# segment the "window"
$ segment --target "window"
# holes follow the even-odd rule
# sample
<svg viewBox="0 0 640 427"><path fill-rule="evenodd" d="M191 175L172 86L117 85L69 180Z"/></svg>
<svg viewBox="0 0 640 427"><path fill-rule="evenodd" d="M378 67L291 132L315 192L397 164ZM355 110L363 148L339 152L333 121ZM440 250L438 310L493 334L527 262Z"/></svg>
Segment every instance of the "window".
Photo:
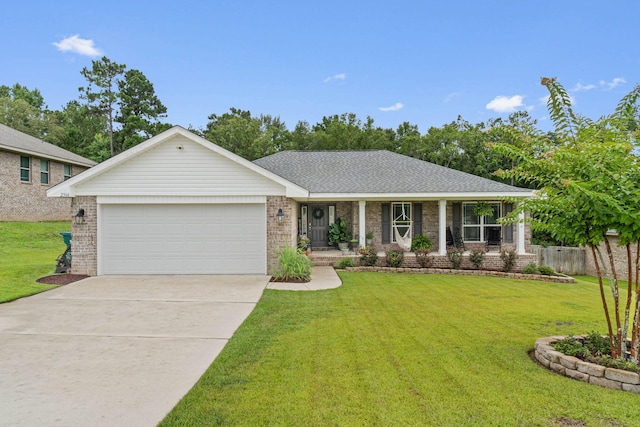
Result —
<svg viewBox="0 0 640 427"><path fill-rule="evenodd" d="M30 182L31 180L30 165L30 157L25 156L21 156L20 159L20 180L23 182Z"/></svg>
<svg viewBox="0 0 640 427"><path fill-rule="evenodd" d="M463 237L464 241L475 242L485 241L487 233L486 229L493 227L500 227L497 221L501 216L501 203L489 203L493 210L493 214L490 216L480 217L474 214L476 203L465 203L463 206Z"/></svg>
<svg viewBox="0 0 640 427"><path fill-rule="evenodd" d="M49 161L47 160L42 160L41 158L40 163L40 180L41 184L49 184Z"/></svg>
<svg viewBox="0 0 640 427"><path fill-rule="evenodd" d="M72 169L71 165L65 164L63 167L64 180L66 181L67 180L71 178L72 174Z"/></svg>
<svg viewBox="0 0 640 427"><path fill-rule="evenodd" d="M392 217L391 240L392 243L396 243L396 235L395 231L397 230L398 234L404 237L408 233L407 237L411 237L411 203L400 202L402 203L392 203Z"/></svg>

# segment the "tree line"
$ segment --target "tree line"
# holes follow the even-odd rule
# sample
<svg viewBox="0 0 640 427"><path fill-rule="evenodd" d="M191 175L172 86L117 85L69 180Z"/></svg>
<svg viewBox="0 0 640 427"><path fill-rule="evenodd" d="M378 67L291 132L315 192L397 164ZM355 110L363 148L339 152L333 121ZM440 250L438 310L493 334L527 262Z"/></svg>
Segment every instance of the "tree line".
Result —
<svg viewBox="0 0 640 427"><path fill-rule="evenodd" d="M473 124L460 117L440 127L430 127L423 135L415 124L404 122L395 129L379 127L370 116L362 119L351 113L330 115L313 125L300 120L291 131L279 117L266 114L253 115L250 111L231 107L227 113L209 115L205 128L189 130L249 160L253 160L284 150L327 150L384 149L484 177L517 185L515 178L501 178L495 175L496 171L512 167L514 161L488 147L491 143L507 141L509 137L501 129L503 125L526 128L535 126L535 121L524 111L512 113L506 120L499 118ZM0 85L0 122L21 131L96 161L100 162L131 147L171 127L170 123L164 122L168 110L155 93L154 86L140 70L132 69L103 57L80 71L87 84L78 89L78 99L71 100L59 110L49 109L39 89L31 89L17 83L12 86Z"/></svg>

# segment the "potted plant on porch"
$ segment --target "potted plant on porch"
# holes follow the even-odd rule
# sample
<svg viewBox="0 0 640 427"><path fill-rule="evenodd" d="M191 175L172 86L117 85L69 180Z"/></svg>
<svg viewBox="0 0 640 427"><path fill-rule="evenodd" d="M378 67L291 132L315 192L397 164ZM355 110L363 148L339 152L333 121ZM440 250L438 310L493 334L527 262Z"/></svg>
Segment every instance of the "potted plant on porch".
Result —
<svg viewBox="0 0 640 427"><path fill-rule="evenodd" d="M328 230L328 245L337 245L343 252L348 250L348 243L350 238L350 234L348 230L347 225L345 219L337 218L333 224L329 225Z"/></svg>

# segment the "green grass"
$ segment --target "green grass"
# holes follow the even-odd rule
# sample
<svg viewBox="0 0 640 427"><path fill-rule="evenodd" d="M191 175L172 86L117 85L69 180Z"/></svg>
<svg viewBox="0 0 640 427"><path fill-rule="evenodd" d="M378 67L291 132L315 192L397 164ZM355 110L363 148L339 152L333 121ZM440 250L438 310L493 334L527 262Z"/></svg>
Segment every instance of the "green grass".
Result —
<svg viewBox="0 0 640 427"><path fill-rule="evenodd" d="M539 336L579 334L606 330L596 284L580 279L576 285L479 277L369 273L341 273L343 286L335 290L315 292L289 292L266 290L259 304L204 375L160 425L167 426L467 426L556 426L559 419L576 420L587 426L637 426L640 396L590 385L557 375L535 364L527 354Z"/></svg>
<svg viewBox="0 0 640 427"><path fill-rule="evenodd" d="M52 274L55 270L57 256L64 252L65 245L59 232L70 230L70 222L42 222L38 223L16 222L0 222L0 303L10 301L50 289L55 286L41 284L34 282L38 278Z"/></svg>

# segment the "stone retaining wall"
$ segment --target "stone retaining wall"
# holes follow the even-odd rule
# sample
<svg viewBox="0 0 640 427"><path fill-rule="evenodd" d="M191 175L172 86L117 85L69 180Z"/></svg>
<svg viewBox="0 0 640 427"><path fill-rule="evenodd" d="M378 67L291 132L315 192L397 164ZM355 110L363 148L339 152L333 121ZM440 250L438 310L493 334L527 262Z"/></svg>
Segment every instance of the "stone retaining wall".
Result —
<svg viewBox="0 0 640 427"><path fill-rule="evenodd" d="M577 380L613 389L628 391L635 393L640 393L640 375L634 372L612 368L608 368L597 364L587 362L572 356L568 356L555 350L552 346L552 344L566 338L559 336L557 337L548 337L538 339L535 344L535 356L538 362L547 368L560 374Z"/></svg>

